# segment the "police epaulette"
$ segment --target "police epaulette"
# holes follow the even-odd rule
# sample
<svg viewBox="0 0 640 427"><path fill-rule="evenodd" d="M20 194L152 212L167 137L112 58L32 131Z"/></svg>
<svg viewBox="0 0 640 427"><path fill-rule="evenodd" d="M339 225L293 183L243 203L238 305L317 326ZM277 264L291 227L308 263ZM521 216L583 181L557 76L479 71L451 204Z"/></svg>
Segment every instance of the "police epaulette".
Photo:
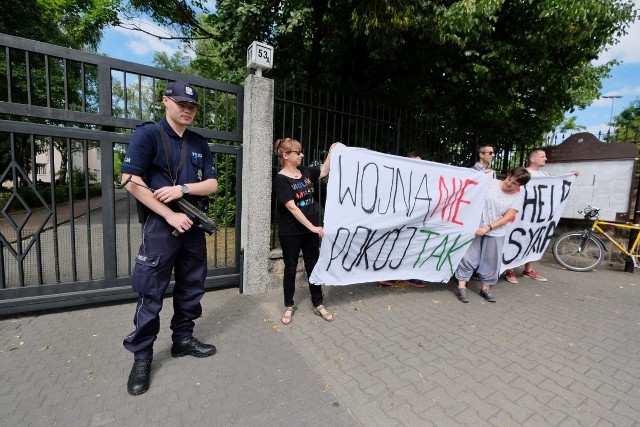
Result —
<svg viewBox="0 0 640 427"><path fill-rule="evenodd" d="M155 124L155 122L153 121L145 121L135 126L138 127L142 127L149 124Z"/></svg>

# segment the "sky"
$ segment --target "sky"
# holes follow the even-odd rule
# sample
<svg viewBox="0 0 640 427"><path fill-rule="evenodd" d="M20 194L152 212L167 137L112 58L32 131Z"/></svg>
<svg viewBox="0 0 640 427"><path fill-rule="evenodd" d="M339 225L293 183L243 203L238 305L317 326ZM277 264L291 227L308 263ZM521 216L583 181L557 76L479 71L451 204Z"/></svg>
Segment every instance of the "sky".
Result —
<svg viewBox="0 0 640 427"><path fill-rule="evenodd" d="M171 40L161 40L151 35L138 31L127 29L120 27L110 27L105 30L99 47L98 52L114 58L151 66L155 52L165 52L169 56L173 55L176 51L180 50L180 45L179 41ZM137 21L136 25L154 34L164 34L157 26L144 21Z"/></svg>
<svg viewBox="0 0 640 427"><path fill-rule="evenodd" d="M586 131L597 135L599 131L605 133L609 130L610 117L614 117L631 104L635 99L640 97L640 19L637 19L628 30L627 35L621 38L620 42L601 54L595 64L599 65L616 58L621 64L613 67L610 78L603 80L601 92L602 96L621 96L621 98L600 98L594 101L590 106L583 110L577 110L572 113L567 113L564 117L577 116L576 123L587 127ZM635 0L635 9L640 9L640 0Z"/></svg>
<svg viewBox="0 0 640 427"><path fill-rule="evenodd" d="M620 98L599 98L584 110L577 110L571 113L566 112L565 117L576 116L576 124L586 126L586 131L597 135L608 131L610 119L618 114L632 103L635 99L640 97L640 18L631 25L626 36L622 37L619 43L608 48L593 64L599 65L613 59L619 60L621 64L614 66L611 72L611 77L602 81L601 95L606 96L620 96ZM101 44L98 51L111 57L115 58L148 65L152 65L153 57L155 52L165 52L170 56L181 48L178 41L160 40L152 36L140 32L117 27L105 29ZM147 22L139 21L138 24L154 34L163 33L158 27ZM214 10L215 1L209 0L209 10ZM635 9L640 9L640 0L634 0ZM188 56L194 52L187 52Z"/></svg>

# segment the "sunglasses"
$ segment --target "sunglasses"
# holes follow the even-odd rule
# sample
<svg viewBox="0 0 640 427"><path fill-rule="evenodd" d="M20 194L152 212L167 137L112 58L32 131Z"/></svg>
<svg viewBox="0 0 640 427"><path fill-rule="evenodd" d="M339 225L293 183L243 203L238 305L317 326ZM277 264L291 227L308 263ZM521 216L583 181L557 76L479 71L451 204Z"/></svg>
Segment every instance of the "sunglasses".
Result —
<svg viewBox="0 0 640 427"><path fill-rule="evenodd" d="M303 151L301 150L290 150L292 151L288 151L287 154L292 153L296 153L298 155L302 155L303 153Z"/></svg>
<svg viewBox="0 0 640 427"><path fill-rule="evenodd" d="M485 154L494 155L496 154L492 151L488 151L486 152L482 152L482 154Z"/></svg>
<svg viewBox="0 0 640 427"><path fill-rule="evenodd" d="M194 111L197 109L197 105L194 103L181 101L177 101L169 96L169 99L173 101L176 105L182 109L190 111Z"/></svg>

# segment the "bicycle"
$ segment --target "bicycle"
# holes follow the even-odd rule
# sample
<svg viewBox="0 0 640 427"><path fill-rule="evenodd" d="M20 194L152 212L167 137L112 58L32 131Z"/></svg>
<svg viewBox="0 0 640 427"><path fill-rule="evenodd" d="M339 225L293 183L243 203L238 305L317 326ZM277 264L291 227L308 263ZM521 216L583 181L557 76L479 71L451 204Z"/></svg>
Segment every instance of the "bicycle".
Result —
<svg viewBox="0 0 640 427"><path fill-rule="evenodd" d="M584 216L585 221L593 221L590 227L586 227L583 231L573 231L564 233L557 238L553 246L553 256L560 265L570 270L581 272L591 271L597 268L603 260L605 251L608 251L602 239L593 233L599 232L625 255L627 261L631 260L636 269L640 266L638 247L640 240L640 225L636 224L602 221L598 219L600 209L588 205L583 211L577 211ZM623 229L634 230L638 232L631 246L627 247L617 241L604 230L602 226L611 227L615 229Z"/></svg>

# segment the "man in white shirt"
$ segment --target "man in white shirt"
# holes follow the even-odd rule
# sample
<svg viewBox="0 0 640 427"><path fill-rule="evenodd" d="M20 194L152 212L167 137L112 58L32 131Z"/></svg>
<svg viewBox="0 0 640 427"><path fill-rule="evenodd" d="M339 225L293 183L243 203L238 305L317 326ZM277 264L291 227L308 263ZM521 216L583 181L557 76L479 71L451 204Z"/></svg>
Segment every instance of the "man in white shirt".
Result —
<svg viewBox="0 0 640 427"><path fill-rule="evenodd" d="M550 176L547 172L541 170L546 164L547 159L545 150L540 149L536 149L531 151L528 157L528 165L526 169L530 174L532 178ZM534 269L534 261L525 263L522 275L541 282L546 282L547 278L537 273ZM508 282L516 284L519 283L513 269L508 269L505 273L505 278ZM571 172L577 176L579 174L576 170Z"/></svg>

